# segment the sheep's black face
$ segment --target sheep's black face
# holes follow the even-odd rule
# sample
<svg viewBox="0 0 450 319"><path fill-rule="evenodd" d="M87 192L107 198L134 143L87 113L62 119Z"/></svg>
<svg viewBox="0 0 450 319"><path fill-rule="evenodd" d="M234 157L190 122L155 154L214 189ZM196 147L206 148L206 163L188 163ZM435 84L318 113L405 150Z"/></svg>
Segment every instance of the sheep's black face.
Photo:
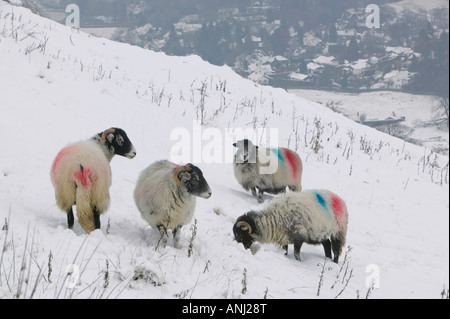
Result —
<svg viewBox="0 0 450 319"><path fill-rule="evenodd" d="M246 214L238 218L236 222L233 227L233 231L235 239L238 243L242 243L245 249L249 249L255 241L253 235L257 230L256 225L251 217Z"/></svg>
<svg viewBox="0 0 450 319"><path fill-rule="evenodd" d="M119 128L114 128L114 131L106 135L106 143L108 147L114 154L126 157L131 159L136 156L136 151L133 145L129 139L125 131Z"/></svg>
<svg viewBox="0 0 450 319"><path fill-rule="evenodd" d="M197 167L191 164L188 165L190 169L186 171L183 171L178 174L178 178L185 186L187 190L191 195L198 196L204 198L208 198L212 196L212 192L208 184L203 175L202 171Z"/></svg>
<svg viewBox="0 0 450 319"><path fill-rule="evenodd" d="M245 164L249 163L253 164L256 163L257 151L258 147L252 144L252 142L247 139L244 139L233 144L233 146L238 148L238 150L235 155L235 161L233 161L237 164Z"/></svg>

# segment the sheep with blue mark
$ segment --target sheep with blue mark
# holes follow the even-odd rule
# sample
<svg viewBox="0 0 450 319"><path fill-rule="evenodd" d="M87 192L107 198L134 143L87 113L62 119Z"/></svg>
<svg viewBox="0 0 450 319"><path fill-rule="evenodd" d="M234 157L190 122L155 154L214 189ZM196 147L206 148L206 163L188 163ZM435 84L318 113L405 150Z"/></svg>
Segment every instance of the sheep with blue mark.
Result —
<svg viewBox="0 0 450 319"><path fill-rule="evenodd" d="M235 239L244 245L245 249L251 249L254 255L259 248L257 242L262 244L270 243L282 246L288 255L288 244L294 244L294 257L300 261L300 250L303 243L323 245L326 257L332 258L331 250L334 255L333 261L337 264L346 239L348 220L348 214L345 202L337 195L327 190L309 190L299 193L289 193L275 199L265 208L259 211L251 211L239 217L233 227Z"/></svg>
<svg viewBox="0 0 450 319"><path fill-rule="evenodd" d="M266 148L261 150L248 139L244 139L233 144L238 149L234 157L233 167L235 176L240 185L246 190L251 190L253 196L257 196L259 204L263 202L263 196L264 192L275 194L284 193L287 186L291 191L300 192L302 189L301 181L303 166L300 157L294 152L286 148Z"/></svg>

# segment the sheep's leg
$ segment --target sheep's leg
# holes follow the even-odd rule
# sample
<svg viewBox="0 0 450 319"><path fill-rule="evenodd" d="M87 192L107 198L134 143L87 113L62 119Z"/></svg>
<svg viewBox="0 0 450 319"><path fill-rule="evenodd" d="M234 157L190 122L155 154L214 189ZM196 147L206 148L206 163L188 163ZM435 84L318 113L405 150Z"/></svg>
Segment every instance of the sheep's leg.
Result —
<svg viewBox="0 0 450 319"><path fill-rule="evenodd" d="M100 229L100 214L96 206L94 206L93 209L93 213L95 229Z"/></svg>
<svg viewBox="0 0 450 319"><path fill-rule="evenodd" d="M259 188L258 195L258 203L263 203L264 201L263 197L264 191L260 189Z"/></svg>
<svg viewBox="0 0 450 319"><path fill-rule="evenodd" d="M331 244L334 256L333 262L338 263L339 257L341 253L342 249L342 244L341 240L337 239L332 237L331 240Z"/></svg>
<svg viewBox="0 0 450 319"><path fill-rule="evenodd" d="M301 261L300 256L300 250L303 243L304 242L299 241L295 241L294 244L294 256L296 260Z"/></svg>
<svg viewBox="0 0 450 319"><path fill-rule="evenodd" d="M182 225L178 225L173 231L174 242L174 246L177 248L179 248L180 232Z"/></svg>
<svg viewBox="0 0 450 319"><path fill-rule="evenodd" d="M294 185L290 185L289 188L292 191L297 192L301 192L302 190L301 182L299 181L300 182L296 182L298 183Z"/></svg>
<svg viewBox="0 0 450 319"><path fill-rule="evenodd" d="M285 255L288 255L288 244L284 245L282 247L285 251Z"/></svg>
<svg viewBox="0 0 450 319"><path fill-rule="evenodd" d="M325 239L327 240L322 241L322 244L324 248L325 255L326 257L331 259L332 258L331 251L331 247L332 245L330 240L329 239Z"/></svg>
<svg viewBox="0 0 450 319"><path fill-rule="evenodd" d="M252 187L251 189L252 195L256 197L257 196L256 187Z"/></svg>
<svg viewBox="0 0 450 319"><path fill-rule="evenodd" d="M74 216L72 207L70 207L67 212L67 216L68 226L69 229L72 229L74 224Z"/></svg>
<svg viewBox="0 0 450 319"><path fill-rule="evenodd" d="M161 243L163 247L165 247L167 243L168 237L167 233L167 229L164 225L160 224L156 226L157 227L159 231L161 236L158 242L158 247L160 243Z"/></svg>

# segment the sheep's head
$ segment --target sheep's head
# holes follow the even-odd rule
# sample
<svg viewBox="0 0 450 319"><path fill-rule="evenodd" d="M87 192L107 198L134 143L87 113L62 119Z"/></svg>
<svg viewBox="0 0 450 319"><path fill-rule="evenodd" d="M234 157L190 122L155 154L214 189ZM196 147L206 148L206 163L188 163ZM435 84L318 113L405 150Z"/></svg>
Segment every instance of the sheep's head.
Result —
<svg viewBox="0 0 450 319"><path fill-rule="evenodd" d="M257 228L255 223L252 217L246 214L239 217L233 227L233 231L236 241L243 244L245 249L248 249L252 247L256 240L255 240L254 236L257 232Z"/></svg>
<svg viewBox="0 0 450 319"><path fill-rule="evenodd" d="M136 151L133 145L129 139L125 131L119 128L110 128L99 134L101 137L101 139L111 153L122 156L132 159L136 156Z"/></svg>
<svg viewBox="0 0 450 319"><path fill-rule="evenodd" d="M258 146L255 146L252 142L247 139L245 139L237 142L232 145L237 148L238 148L238 150L235 155L234 161L237 165L238 164L256 163Z"/></svg>
<svg viewBox="0 0 450 319"><path fill-rule="evenodd" d="M177 167L174 171L174 180L180 185L184 186L189 194L200 197L205 198L209 198L212 194L211 190L200 169L192 164L188 164L186 165Z"/></svg>

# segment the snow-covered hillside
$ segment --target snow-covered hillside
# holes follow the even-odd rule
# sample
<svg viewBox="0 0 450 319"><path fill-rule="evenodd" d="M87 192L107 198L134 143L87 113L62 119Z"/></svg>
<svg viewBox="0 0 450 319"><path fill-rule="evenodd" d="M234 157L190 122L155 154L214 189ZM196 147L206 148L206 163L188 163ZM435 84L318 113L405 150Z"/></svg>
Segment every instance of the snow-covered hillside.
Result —
<svg viewBox="0 0 450 319"><path fill-rule="evenodd" d="M362 115L366 116L366 120L380 120L392 117L405 117L405 121L401 123L414 131L406 136L411 140L417 141L416 143L441 154L448 155L449 137L448 127L439 127L435 122L439 117L439 112L441 100L439 97L428 95L419 95L401 92L387 91L368 92L364 93L356 94L326 91L308 90L290 90L290 92L329 107L356 121L360 121Z"/></svg>
<svg viewBox="0 0 450 319"><path fill-rule="evenodd" d="M449 288L449 215L448 158L364 127L324 107L281 90L258 86L236 75L230 68L212 66L197 57L172 57L90 36L34 15L29 11L0 1L0 175L0 298L351 298L439 298L441 291ZM264 245L255 256L233 240L232 226L236 218L247 211L264 207L274 197L267 195L263 204L244 191L234 178L231 162L233 151L227 131L266 128L272 142L296 150L304 161L303 189L325 188L336 192L346 201L349 211L347 245L338 265L324 259L322 246L303 245L300 261L295 260L291 248L288 257L280 247ZM66 215L57 208L50 179L50 166L58 151L68 143L88 138L111 126L124 128L137 150L137 157L131 160L121 157L112 159L111 205L107 213L101 216L102 227L87 236L76 221L73 230L67 230ZM158 247L159 233L142 219L134 203L133 192L139 172L157 159L176 159L179 154L202 169L213 193L210 199L198 199L195 215L197 231L194 237L194 224L182 227L180 250L172 246ZM194 121L202 119L204 126L194 126ZM252 136L256 143L261 136Z"/></svg>
<svg viewBox="0 0 450 319"><path fill-rule="evenodd" d="M448 8L449 6L449 1L447 0L430 0L426 1L414 0L401 0L401 1L391 4L387 4L394 7L396 7L401 10L408 9L414 11L415 11L426 10L424 11L431 10L441 8Z"/></svg>

